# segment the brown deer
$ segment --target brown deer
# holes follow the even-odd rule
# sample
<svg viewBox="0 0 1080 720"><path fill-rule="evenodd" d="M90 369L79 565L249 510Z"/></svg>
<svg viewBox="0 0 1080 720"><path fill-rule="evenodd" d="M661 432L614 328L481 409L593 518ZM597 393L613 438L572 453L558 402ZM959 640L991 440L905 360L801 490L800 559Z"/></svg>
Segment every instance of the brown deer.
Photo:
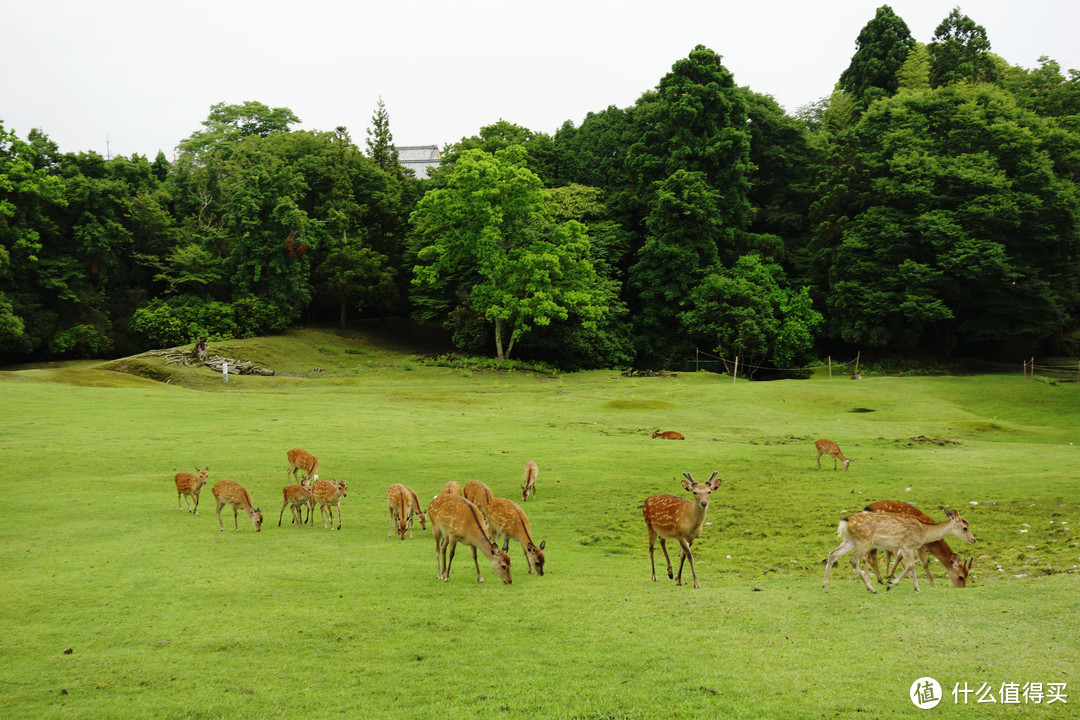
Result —
<svg viewBox="0 0 1080 720"><path fill-rule="evenodd" d="M318 459L313 455L306 451L300 448L295 448L287 452L287 457L289 464L289 468L287 472L287 479L296 480L298 471L303 475L299 483L305 486L309 486L318 479L316 474L319 467Z"/></svg>
<svg viewBox="0 0 1080 720"><path fill-rule="evenodd" d="M866 512L850 515L841 520L838 526L837 533L844 541L828 555L823 587L827 592L829 573L840 556L853 551L850 563L870 592L876 593L870 582L868 572L859 565L871 549L902 552L905 569L902 574L887 585L887 590L893 588L906 576L911 575L916 592L920 592L917 578L915 558L921 546L941 539L951 534L972 543L976 542L967 522L958 513L945 510L947 522L926 525L911 515L885 512Z"/></svg>
<svg viewBox="0 0 1080 720"><path fill-rule="evenodd" d="M296 484L287 486L283 490L283 503L279 517L279 524L280 528L285 507L291 505L292 523L302 526L311 520L314 503L311 487ZM302 511L306 507L308 511L307 517L305 520Z"/></svg>
<svg viewBox="0 0 1080 720"><path fill-rule="evenodd" d="M535 496L536 488L536 482L538 474L538 467L535 461L530 460L526 462L524 471L525 477L525 483L522 487L523 495L523 502Z"/></svg>
<svg viewBox="0 0 1080 720"><path fill-rule="evenodd" d="M844 469L847 470L851 460L845 457L836 443L827 439L820 439L815 444L817 451L817 462L819 470L821 469L820 459L822 455L828 455L832 457L834 461L834 470L837 470L837 460L842 461Z"/></svg>
<svg viewBox="0 0 1080 720"><path fill-rule="evenodd" d="M921 546L918 551L919 558L931 586L936 587L928 565L927 552L933 554L945 568L947 575L955 587L964 588L972 565L973 557L965 564L958 554L953 553L944 538ZM935 522L931 517L912 505L903 502L890 500L879 500L867 506L865 512L887 512L911 515L925 524L931 524ZM867 556L867 560L872 568L879 583L884 583L878 564L876 550L871 549ZM897 557L894 565L887 556L886 563L887 579L891 579L901 560Z"/></svg>
<svg viewBox="0 0 1080 720"><path fill-rule="evenodd" d="M649 535L649 549L652 568L652 580L657 581L654 558L654 545L657 535L666 559L669 579L673 577L672 564L666 548L666 539L676 539L682 550L676 585L681 585L681 575L684 563L688 558L692 572L695 588L701 587L696 575L696 569L690 546L700 534L704 523L711 493L719 487L722 482L718 477L718 472L713 472L706 483L697 483L688 472L684 472L683 488L695 495L693 502L677 496L666 494L651 496L644 501L643 512Z"/></svg>
<svg viewBox="0 0 1080 720"><path fill-rule="evenodd" d="M474 503L486 517L487 513L487 507L493 498L493 494L489 487L481 481L475 480L471 480L464 486L464 497Z"/></svg>
<svg viewBox="0 0 1080 720"><path fill-rule="evenodd" d="M462 487L458 481L450 480L444 486L440 494L450 494L464 497L463 496Z"/></svg>
<svg viewBox="0 0 1080 720"><path fill-rule="evenodd" d="M508 543L501 549L491 541L484 529L484 524L480 511L474 504L460 496L444 493L434 499L428 509L428 515L436 545L436 555L439 580L449 581L449 574L457 543L462 542L472 547L478 582L483 582L477 559L477 549L489 559L492 568L505 584L511 584L510 559L506 552Z"/></svg>
<svg viewBox="0 0 1080 720"><path fill-rule="evenodd" d="M493 498L487 506L487 519L492 541L496 543L502 538L506 543L511 539L517 540L521 545L526 557L530 574L535 573L542 577L545 560L543 551L546 546L546 541L542 541L538 547L533 543L529 519L517 504L507 498Z"/></svg>
<svg viewBox="0 0 1080 720"><path fill-rule="evenodd" d="M676 431L670 431L660 432L659 429L652 433L652 438L656 438L674 440L685 440L684 435Z"/></svg>
<svg viewBox="0 0 1080 720"><path fill-rule="evenodd" d="M391 520L391 526L387 537L391 537L396 525L399 538L404 540L406 531L412 538L412 518L414 514L419 515L422 528L426 529L424 513L420 509L419 501L416 493L406 486L399 483L393 483L387 491L387 502Z"/></svg>
<svg viewBox="0 0 1080 720"><path fill-rule="evenodd" d="M183 495L188 511L198 515L198 507L201 489L208 481L208 467L202 470L196 466L196 474L185 472L176 473L174 477L178 495L178 509L180 509L180 499ZM194 510L190 504L190 499L194 499Z"/></svg>
<svg viewBox="0 0 1080 720"><path fill-rule="evenodd" d="M221 531L225 530L220 514L222 508L227 504L232 505L234 512L234 528L238 531L237 513L239 508L245 509L251 519L255 531L260 532L263 519L261 510L253 506L253 500L251 494L242 486L232 481L224 480L218 482L211 488L216 500L216 510L219 521L219 527Z"/></svg>
<svg viewBox="0 0 1080 720"><path fill-rule="evenodd" d="M312 499L314 504L318 504L320 508L320 515L324 524L324 529L328 528L325 514L329 513L330 525L333 526L334 508L337 509L338 519L337 530L341 529L340 506L341 500L347 496L347 486L345 482L332 478L328 481L324 480L316 480L312 486Z"/></svg>

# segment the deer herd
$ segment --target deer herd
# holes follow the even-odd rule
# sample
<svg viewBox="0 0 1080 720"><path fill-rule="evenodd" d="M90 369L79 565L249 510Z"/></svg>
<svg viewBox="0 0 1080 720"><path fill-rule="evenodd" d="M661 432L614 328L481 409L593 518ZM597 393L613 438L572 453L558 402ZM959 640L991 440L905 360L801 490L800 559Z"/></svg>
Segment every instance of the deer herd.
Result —
<svg viewBox="0 0 1080 720"><path fill-rule="evenodd" d="M453 480L447 482L424 511L416 492L402 483L392 483L385 493L391 526L386 537L412 538L414 518L425 531L429 522L436 547L437 579L447 581L458 542L471 547L478 582L483 582L477 554L483 554L503 584L511 584L509 544L514 539L523 550L529 574L544 575L546 541L535 544L529 520L520 506L508 498L496 497L485 483L473 479L464 486ZM851 552L850 565L871 593L875 593L867 568L872 569L877 581L890 590L910 575L916 592L920 591L916 568L921 565L931 586L935 586L929 567L929 554L939 560L954 587L965 587L974 559L965 562L945 544L948 536L975 543L969 524L959 513L942 508L947 520L939 522L911 504L881 499L840 520L836 533L843 542L827 556L823 589L827 591L831 568L843 556ZM711 495L723 482L714 471L706 482L698 482L686 471L681 486L693 496L693 500L667 493L647 497L641 507L647 531L652 581L656 581L654 550L657 537L666 560L668 577L681 586L683 566L688 560L695 588L701 588L691 547L703 530ZM319 459L301 448L288 451L287 480L299 481L284 487L278 527L288 506L293 525L314 525L314 509L318 505L324 529L334 527L334 511L338 511L336 529L341 530L341 501L348 496L345 481L318 479ZM258 533L264 517L246 488L230 480L220 480L212 486L220 531L226 530L220 512L227 505L232 505L235 530L239 531L238 512L243 508ZM198 515L200 490L208 482L209 466L195 471L175 474L178 508ZM816 442L818 470L825 454L848 470L850 462L833 440L821 439ZM525 464L522 503L535 496L538 466L532 459ZM665 541L673 539L680 549L679 568L675 574ZM684 439L680 432L655 432L653 438ZM881 573L877 552L886 553L885 578ZM902 562L904 571L894 577Z"/></svg>

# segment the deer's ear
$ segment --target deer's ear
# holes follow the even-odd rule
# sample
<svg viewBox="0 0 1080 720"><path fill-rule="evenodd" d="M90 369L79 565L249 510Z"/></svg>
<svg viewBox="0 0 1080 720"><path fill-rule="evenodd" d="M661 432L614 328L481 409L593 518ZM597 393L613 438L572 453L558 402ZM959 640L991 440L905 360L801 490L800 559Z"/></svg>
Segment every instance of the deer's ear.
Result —
<svg viewBox="0 0 1080 720"><path fill-rule="evenodd" d="M502 547L502 551L504 552L508 552L509 546L509 540L510 539L506 538Z"/></svg>
<svg viewBox="0 0 1080 720"><path fill-rule="evenodd" d="M540 550L544 550L546 546L546 540L543 540L540 545L539 548Z"/></svg>
<svg viewBox="0 0 1080 720"><path fill-rule="evenodd" d="M711 475L709 479L705 484L711 484L714 490L719 487L722 482L722 478L718 478L719 472L715 470Z"/></svg>

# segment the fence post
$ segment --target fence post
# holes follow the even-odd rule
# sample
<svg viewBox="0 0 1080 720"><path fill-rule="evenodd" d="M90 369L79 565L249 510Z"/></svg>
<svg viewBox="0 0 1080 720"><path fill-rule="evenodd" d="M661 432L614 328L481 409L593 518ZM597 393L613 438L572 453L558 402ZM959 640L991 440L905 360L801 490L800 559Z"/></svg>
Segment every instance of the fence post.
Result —
<svg viewBox="0 0 1080 720"><path fill-rule="evenodd" d="M832 379L832 373L831 356L828 356L828 367L829 379Z"/></svg>
<svg viewBox="0 0 1080 720"><path fill-rule="evenodd" d="M695 348L695 372L699 372L700 370L699 366L700 352L699 348Z"/></svg>
<svg viewBox="0 0 1080 720"><path fill-rule="evenodd" d="M857 356L855 365L855 369L854 374L857 375L858 373L859 363L861 356L861 350L857 352Z"/></svg>
<svg viewBox="0 0 1080 720"><path fill-rule="evenodd" d="M739 358L737 355L734 360L733 385L737 381L737 377Z"/></svg>

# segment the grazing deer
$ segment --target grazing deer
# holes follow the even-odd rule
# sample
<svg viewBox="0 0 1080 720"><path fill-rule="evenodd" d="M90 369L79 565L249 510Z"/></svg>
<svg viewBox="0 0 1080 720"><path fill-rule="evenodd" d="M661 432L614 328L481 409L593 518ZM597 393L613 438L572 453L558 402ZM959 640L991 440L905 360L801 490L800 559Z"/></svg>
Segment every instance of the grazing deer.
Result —
<svg viewBox="0 0 1080 720"><path fill-rule="evenodd" d="M684 472L683 487L694 495L694 502L669 494L651 496L644 501L643 512L649 535L649 549L652 568L652 580L657 581L654 558L654 545L657 535L666 559L669 579L673 577L672 564L666 548L666 539L676 539L682 550L676 585L681 585L681 575L685 560L689 560L695 588L701 587L696 575L696 569L690 546L700 534L704 523L711 493L719 487L722 482L718 477L718 472L713 472L706 483L697 483L688 472Z"/></svg>
<svg viewBox="0 0 1080 720"><path fill-rule="evenodd" d="M475 480L471 480L464 486L464 497L474 503L486 517L488 505L493 498L493 493L487 485L480 481Z"/></svg>
<svg viewBox="0 0 1080 720"><path fill-rule="evenodd" d="M178 495L178 509L180 509L180 499L183 495L188 511L198 515L198 507L201 489L208 481L208 467L202 470L196 466L197 475L192 473L182 472L175 474L174 478ZM190 499L194 499L194 510L190 504Z"/></svg>
<svg viewBox="0 0 1080 720"><path fill-rule="evenodd" d="M530 460L526 462L524 471L525 475L525 483L522 487L523 495L523 502L535 496L536 489L536 481L538 474L538 467L535 461Z"/></svg>
<svg viewBox="0 0 1080 720"><path fill-rule="evenodd" d="M446 483L442 489L440 494L447 494L456 495L460 497L463 497L462 487L458 481L451 480Z"/></svg>
<svg viewBox="0 0 1080 720"><path fill-rule="evenodd" d="M285 507L291 505L292 523L302 526L311 520L314 503L311 487L301 485L288 485L283 490L283 503L279 517L279 524L280 528ZM307 519L304 519L303 510L306 506L308 510Z"/></svg>
<svg viewBox="0 0 1080 720"><path fill-rule="evenodd" d="M842 461L844 469L847 470L851 460L845 457L836 443L827 439L820 439L815 444L817 451L817 462L819 470L821 469L820 457L826 454L832 457L834 461L834 470L837 470L837 460Z"/></svg>
<svg viewBox="0 0 1080 720"><path fill-rule="evenodd" d="M519 506L511 500L503 498L493 498L487 506L487 519L492 541L496 543L502 538L506 543L511 539L517 540L521 545L526 557L530 574L535 573L542 576L545 560L543 551L546 546L546 541L542 541L538 547L533 543L529 519Z"/></svg>
<svg viewBox="0 0 1080 720"><path fill-rule="evenodd" d="M337 509L338 519L337 530L341 529L340 506L341 500L347 496L347 486L345 482L332 478L328 481L324 480L316 480L312 486L312 496L313 504L318 504L320 508L320 515L324 524L324 530L328 527L325 514L329 513L331 527L333 524L334 508Z"/></svg>
<svg viewBox="0 0 1080 720"><path fill-rule="evenodd" d="M287 479L291 478L295 482L298 471L303 475L299 483L309 487L313 482L318 480L317 473L319 465L318 459L313 455L300 448L295 448L287 452L287 458L290 464L287 473Z"/></svg>
<svg viewBox="0 0 1080 720"><path fill-rule="evenodd" d="M487 535L480 511L474 504L460 496L444 493L434 499L428 509L428 515L436 544L436 555L439 580L449 581L449 574L457 543L462 542L472 547L478 582L483 582L477 559L478 548L490 561L491 567L505 584L511 584L510 559L506 552L508 541L501 550Z"/></svg>
<svg viewBox="0 0 1080 720"><path fill-rule="evenodd" d="M850 563L870 592L876 593L870 582L868 572L859 564L871 549L902 552L905 569L901 575L888 584L887 589L894 587L907 575L911 576L916 592L920 592L917 578L915 558L919 547L953 534L971 543L975 542L967 521L960 517L959 512L951 512L946 509L947 522L926 525L911 515L881 512L866 512L850 515L840 521L836 532L844 541L827 557L825 579L822 587L827 591L829 575L832 567L842 555L854 551Z"/></svg>
<svg viewBox="0 0 1080 720"><path fill-rule="evenodd" d="M945 568L947 575L955 587L964 588L972 565L973 557L965 565L960 556L952 552L944 539L924 544L918 551L920 561L931 586L936 587L928 565L927 552L933 554ZM879 500L867 506L865 512L887 512L911 515L925 524L933 524L935 520L917 508L907 503L889 500ZM872 568L879 583L884 583L879 569L876 550L871 549L867 556L867 560ZM886 563L887 579L891 579L901 560L897 557L894 565L887 556Z"/></svg>
<svg viewBox="0 0 1080 720"><path fill-rule="evenodd" d="M684 435L676 431L670 431L660 432L659 429L652 433L652 438L656 438L674 440L685 440Z"/></svg>
<svg viewBox="0 0 1080 720"><path fill-rule="evenodd" d="M418 498L415 492L403 484L393 483L387 491L387 503L391 518L391 525L387 537L391 537L396 525L397 531L400 539L404 540L406 531L412 538L412 519L414 514L419 516L422 528L426 529L425 514L421 511Z"/></svg>
<svg viewBox="0 0 1080 720"><path fill-rule="evenodd" d="M219 521L219 527L221 531L225 530L220 515L221 509L227 504L232 505L234 512L234 528L238 531L237 513L239 508L245 509L251 519L255 531L260 532L263 519L261 510L253 506L253 500L251 494L242 486L232 481L224 480L218 482L211 488L216 500L216 510Z"/></svg>

